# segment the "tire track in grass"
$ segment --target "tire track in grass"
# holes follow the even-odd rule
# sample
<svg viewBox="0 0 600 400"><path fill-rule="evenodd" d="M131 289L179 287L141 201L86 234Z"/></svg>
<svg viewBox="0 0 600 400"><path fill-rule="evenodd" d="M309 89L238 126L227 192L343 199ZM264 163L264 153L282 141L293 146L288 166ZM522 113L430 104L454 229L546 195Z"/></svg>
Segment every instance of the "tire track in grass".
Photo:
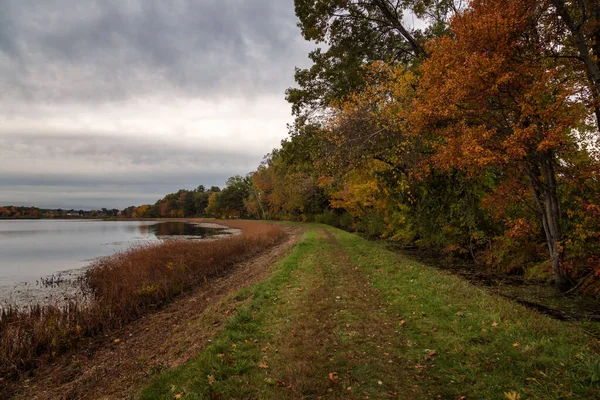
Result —
<svg viewBox="0 0 600 400"><path fill-rule="evenodd" d="M310 262L299 268L295 283L282 298L287 307L274 316L281 322L271 325L272 336L276 338L266 356L271 360L266 380L274 385L265 393L266 398L278 399L283 398L429 398L418 384L418 370L403 358L402 349L406 344L398 316L390 315L378 292L373 288L364 273L350 261L349 257L329 231L321 228L318 235L320 247Z"/></svg>
<svg viewBox="0 0 600 400"><path fill-rule="evenodd" d="M598 370L597 345L574 326L563 325L473 287L462 281L386 251L380 246L353 235L332 228L314 227L295 248L293 253L278 264L270 278L255 285L246 291L247 304L236 311L213 341L194 361L160 376L144 393L144 398L221 399L413 399L598 398Z"/></svg>

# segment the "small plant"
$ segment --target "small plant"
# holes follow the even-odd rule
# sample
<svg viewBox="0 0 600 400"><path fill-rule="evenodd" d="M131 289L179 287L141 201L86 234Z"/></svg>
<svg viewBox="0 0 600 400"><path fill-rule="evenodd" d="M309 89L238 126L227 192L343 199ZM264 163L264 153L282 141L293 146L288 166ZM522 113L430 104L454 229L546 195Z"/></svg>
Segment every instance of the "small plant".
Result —
<svg viewBox="0 0 600 400"><path fill-rule="evenodd" d="M156 284L148 285L143 286L141 289L135 293L141 296L149 295L153 294L157 292L159 288L159 286L156 282Z"/></svg>

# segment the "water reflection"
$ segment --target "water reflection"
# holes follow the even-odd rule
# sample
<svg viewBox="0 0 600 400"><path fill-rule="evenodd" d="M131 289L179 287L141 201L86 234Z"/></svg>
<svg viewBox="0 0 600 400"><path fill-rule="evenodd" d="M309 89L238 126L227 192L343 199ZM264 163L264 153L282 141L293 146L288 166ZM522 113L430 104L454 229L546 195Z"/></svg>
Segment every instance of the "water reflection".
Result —
<svg viewBox="0 0 600 400"><path fill-rule="evenodd" d="M33 283L41 278L67 270L75 270L85 267L95 258L110 255L139 244L157 242L170 236L207 237L216 234L224 234L223 230L205 228L195 224L176 221L163 222L151 221L111 221L89 220L0 220L0 287L25 282Z"/></svg>
<svg viewBox="0 0 600 400"><path fill-rule="evenodd" d="M175 221L170 221L166 222L163 222L148 226L140 227L140 233L143 229L148 230L158 237L163 236L192 236L205 238L216 235L220 235L225 233L225 229L215 228L207 228L201 225Z"/></svg>

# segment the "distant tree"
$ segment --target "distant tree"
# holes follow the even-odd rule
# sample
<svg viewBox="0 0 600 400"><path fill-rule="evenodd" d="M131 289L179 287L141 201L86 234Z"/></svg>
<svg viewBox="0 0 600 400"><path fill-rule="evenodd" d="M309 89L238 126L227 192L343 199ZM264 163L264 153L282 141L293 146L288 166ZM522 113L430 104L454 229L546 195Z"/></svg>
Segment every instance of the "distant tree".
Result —
<svg viewBox="0 0 600 400"><path fill-rule="evenodd" d="M221 207L225 215L229 216L244 217L246 216L245 200L250 196L250 181L249 177L242 177L237 175L229 178L226 183L226 187L220 192L220 199Z"/></svg>
<svg viewBox="0 0 600 400"><path fill-rule="evenodd" d="M205 211L206 214L216 217L221 217L223 210L222 205L220 199L221 193L218 191L212 191L211 191Z"/></svg>
<svg viewBox="0 0 600 400"><path fill-rule="evenodd" d="M208 205L208 199L212 192L206 191L195 191L192 196L193 206L196 215L201 215L205 214L205 210Z"/></svg>

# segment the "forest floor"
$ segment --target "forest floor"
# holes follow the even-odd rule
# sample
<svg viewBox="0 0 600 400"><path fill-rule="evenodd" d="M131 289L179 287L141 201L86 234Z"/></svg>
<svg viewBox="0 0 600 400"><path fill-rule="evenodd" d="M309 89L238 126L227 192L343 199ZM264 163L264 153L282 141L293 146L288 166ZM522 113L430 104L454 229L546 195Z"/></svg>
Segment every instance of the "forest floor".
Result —
<svg viewBox="0 0 600 400"><path fill-rule="evenodd" d="M59 399L94 398L193 399L389 399L600 399L600 342L586 333L582 322L554 320L441 270L427 266L356 235L325 226L290 224L288 241L235 268L231 274L180 299L163 310L129 325L126 329L94 343L87 352L75 352L38 371L22 388L19 398Z"/></svg>

